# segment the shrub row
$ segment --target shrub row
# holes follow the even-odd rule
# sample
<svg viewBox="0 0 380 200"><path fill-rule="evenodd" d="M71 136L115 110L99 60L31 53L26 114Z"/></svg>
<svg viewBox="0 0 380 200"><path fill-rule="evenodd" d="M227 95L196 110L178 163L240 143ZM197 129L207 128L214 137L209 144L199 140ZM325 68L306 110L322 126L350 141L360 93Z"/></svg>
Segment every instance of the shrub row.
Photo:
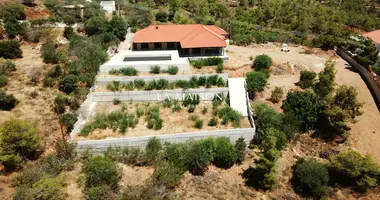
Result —
<svg viewBox="0 0 380 200"><path fill-rule="evenodd" d="M139 74L138 70L134 69L136 68L130 67L126 67L128 68L115 69L110 70L109 73L114 75L118 75L121 74L127 76L137 76Z"/></svg>
<svg viewBox="0 0 380 200"><path fill-rule="evenodd" d="M142 90L140 89L149 90L160 90L180 88L186 89L203 87L210 88L211 86L215 86L222 87L226 84L222 78L217 75L209 76L208 77L204 76L200 77L193 76L189 81L185 80L178 80L174 82L169 83L169 81L165 79L154 80L147 82L141 79L137 79L133 81L126 83L122 84L118 81L114 81L106 86L108 90L115 91L121 91L122 89L131 90L136 90L134 89Z"/></svg>
<svg viewBox="0 0 380 200"><path fill-rule="evenodd" d="M194 60L190 62L194 67L199 69L204 66L216 66L220 64L223 65L224 62L222 58L212 57L213 58L208 58L204 59Z"/></svg>

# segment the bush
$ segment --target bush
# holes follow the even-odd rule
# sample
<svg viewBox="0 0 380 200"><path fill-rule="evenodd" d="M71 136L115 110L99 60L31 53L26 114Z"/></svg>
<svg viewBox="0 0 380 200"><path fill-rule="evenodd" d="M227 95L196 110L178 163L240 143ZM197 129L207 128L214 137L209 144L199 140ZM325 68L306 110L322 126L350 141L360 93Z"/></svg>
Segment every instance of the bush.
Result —
<svg viewBox="0 0 380 200"><path fill-rule="evenodd" d="M287 98L283 102L283 108L285 113L293 113L298 120L301 124L303 130L310 130L314 128L317 121L318 117L322 110L318 97L314 93L310 91L292 91L287 94Z"/></svg>
<svg viewBox="0 0 380 200"><path fill-rule="evenodd" d="M4 41L0 41L0 57L2 57L7 59L22 58L22 50L20 49L20 45L17 41L13 40L6 40Z"/></svg>
<svg viewBox="0 0 380 200"><path fill-rule="evenodd" d="M211 156L209 151L209 147L204 141L200 141L192 143L189 149L186 153L185 164L186 167L189 171L191 173L194 175L203 175L204 173L207 169L212 160L212 156Z"/></svg>
<svg viewBox="0 0 380 200"><path fill-rule="evenodd" d="M212 117L214 118L210 119L209 123L208 121L208 126L216 126L218 123L218 121L216 117Z"/></svg>
<svg viewBox="0 0 380 200"><path fill-rule="evenodd" d="M133 83L134 83L134 86L138 89L143 89L145 86L145 81L142 79L135 79Z"/></svg>
<svg viewBox="0 0 380 200"><path fill-rule="evenodd" d="M237 156L236 163L241 164L244 160L245 154L246 156L246 151L247 145L245 141L244 142L244 137L243 139L242 137L238 139L235 143L235 147Z"/></svg>
<svg viewBox="0 0 380 200"><path fill-rule="evenodd" d="M40 142L39 131L33 123L24 121L17 119L9 119L3 123L0 127L0 160L3 165L7 171L12 171L18 168L13 168L19 166L22 160L27 159L35 159L37 151L40 147Z"/></svg>
<svg viewBox="0 0 380 200"><path fill-rule="evenodd" d="M122 68L121 71L123 75L128 76L137 76L139 72L135 68L131 67L126 67L128 68Z"/></svg>
<svg viewBox="0 0 380 200"><path fill-rule="evenodd" d="M169 66L167 72L168 73L172 75L176 75L178 72L178 67L176 66Z"/></svg>
<svg viewBox="0 0 380 200"><path fill-rule="evenodd" d="M317 74L315 72L311 71L303 70L302 72L301 70L300 80L298 84L300 87L304 89L311 88L314 86L315 81Z"/></svg>
<svg viewBox="0 0 380 200"><path fill-rule="evenodd" d="M236 150L234 146L229 140L228 138L224 137L220 137L215 139L214 154L213 163L216 167L221 168L227 169L231 167L236 161L237 159L237 155Z"/></svg>
<svg viewBox="0 0 380 200"><path fill-rule="evenodd" d="M225 106L225 107L218 110L219 119L220 117L222 120L222 124L227 124L229 122L233 122L235 128L240 126L240 119L242 118L241 114L229 106Z"/></svg>
<svg viewBox="0 0 380 200"><path fill-rule="evenodd" d="M108 23L106 19L102 16L95 16L91 18L84 23L84 28L86 32L89 36L96 35L106 32L108 27Z"/></svg>
<svg viewBox="0 0 380 200"><path fill-rule="evenodd" d="M8 82L7 78L3 75L0 75L0 88L6 86Z"/></svg>
<svg viewBox="0 0 380 200"><path fill-rule="evenodd" d="M68 103L69 99L61 95L57 95L54 99L53 108L54 110L57 114L61 114L65 112L65 108Z"/></svg>
<svg viewBox="0 0 380 200"><path fill-rule="evenodd" d="M2 91L0 91L0 110L9 111L13 109L18 103L18 100L15 98L13 94L6 94L6 92Z"/></svg>
<svg viewBox="0 0 380 200"><path fill-rule="evenodd" d="M187 95L183 101L183 105L186 107L192 105L198 105L200 102L200 96L197 94L191 94Z"/></svg>
<svg viewBox="0 0 380 200"><path fill-rule="evenodd" d="M329 61L326 61L324 70L319 73L318 76L318 80L314 88L315 93L319 95L322 99L323 98L329 94L334 90L334 84L336 71L335 70L335 62L331 60L327 60Z"/></svg>
<svg viewBox="0 0 380 200"><path fill-rule="evenodd" d="M85 199L88 200L112 200L117 198L115 197L117 197L115 193L110 187L106 185L101 185L103 186L93 187L89 188L84 191L85 193Z"/></svg>
<svg viewBox="0 0 380 200"><path fill-rule="evenodd" d="M26 17L25 12L25 7L22 5L18 3L8 3L3 5L2 4L2 8L0 17L6 21L10 19L23 20L25 20Z"/></svg>
<svg viewBox="0 0 380 200"><path fill-rule="evenodd" d="M328 191L328 186L329 176L327 167L323 164L320 163L315 160L311 159L299 159L296 163L294 167L293 179L295 188L296 191L303 195L308 197L312 197L316 199L319 199L326 195Z"/></svg>
<svg viewBox="0 0 380 200"><path fill-rule="evenodd" d="M115 15L114 15L110 21L109 23L108 32L109 32L116 36L120 41L124 41L125 40L125 36L127 33L127 26L126 21L122 18Z"/></svg>
<svg viewBox="0 0 380 200"><path fill-rule="evenodd" d="M200 129L204 128L203 127L203 121L199 119L196 119L195 122L195 126L194 124L195 128Z"/></svg>
<svg viewBox="0 0 380 200"><path fill-rule="evenodd" d="M167 22L168 20L168 13L164 11L161 11L157 12L155 16L156 20L156 21L163 22Z"/></svg>
<svg viewBox="0 0 380 200"><path fill-rule="evenodd" d="M150 69L150 73L153 74L158 74L162 71L161 70L160 66L156 65L154 67L153 65Z"/></svg>
<svg viewBox="0 0 380 200"><path fill-rule="evenodd" d="M0 60L0 75L5 75L9 73L10 72L16 71L16 65L10 60Z"/></svg>
<svg viewBox="0 0 380 200"><path fill-rule="evenodd" d="M65 77L59 82L59 90L65 92L67 94L69 94L73 92L78 87L77 83L78 77L75 75L69 75Z"/></svg>
<svg viewBox="0 0 380 200"><path fill-rule="evenodd" d="M270 100L274 103L278 103L282 98L284 93L283 89L280 87L278 87L276 86L273 91L272 91Z"/></svg>
<svg viewBox="0 0 380 200"><path fill-rule="evenodd" d="M70 39L75 33L74 34L74 30L71 26L67 26L64 28L64 32L63 36L68 39Z"/></svg>
<svg viewBox="0 0 380 200"><path fill-rule="evenodd" d="M41 52L43 60L46 63L50 63L54 64L58 63L59 59L59 57L58 53L56 49L56 44L55 44L52 42L47 42L42 45Z"/></svg>
<svg viewBox="0 0 380 200"><path fill-rule="evenodd" d="M368 189L379 186L379 182L380 168L378 164L368 155L364 157L359 153L355 151L351 150L342 152L337 155L333 155L329 157L330 163L328 167L331 180L331 182L340 184L344 186L351 186L361 192L364 192Z"/></svg>
<svg viewBox="0 0 380 200"><path fill-rule="evenodd" d="M59 174L63 171L68 171L73 169L75 164L73 160L66 160L62 158L60 158L53 154L51 154L44 156L41 160L41 165L40 167L43 172L49 175L54 176L58 175Z"/></svg>
<svg viewBox="0 0 380 200"><path fill-rule="evenodd" d="M62 200L66 198L66 190L65 183L62 179L58 178L44 178L33 184L33 199L45 200L49 200L53 199Z"/></svg>
<svg viewBox="0 0 380 200"><path fill-rule="evenodd" d="M27 30L26 24L22 23L20 23L15 19L10 19L12 20L8 20L5 22L5 26L4 26L8 35L8 37L13 39L14 38L18 35L20 36L24 36Z"/></svg>
<svg viewBox="0 0 380 200"><path fill-rule="evenodd" d="M74 125L76 122L78 117L77 114L71 113L66 113L62 115L61 114L59 121L60 119L60 124L61 122L64 126L66 130L66 133L69 134L70 134L70 133L74 127Z"/></svg>
<svg viewBox="0 0 380 200"><path fill-rule="evenodd" d="M110 186L113 190L117 189L118 186L119 176L116 166L116 165L110 158L102 156L93 156L95 157L91 157L84 161L84 165L83 166L82 171L85 175L86 181L85 186L86 188L97 187L102 185L106 185Z"/></svg>
<svg viewBox="0 0 380 200"><path fill-rule="evenodd" d="M267 70L268 70L270 66L271 66L273 61L272 62L272 58L267 55L263 54L264 55L259 55L255 57L254 64L254 68L255 66L256 71Z"/></svg>
<svg viewBox="0 0 380 200"><path fill-rule="evenodd" d="M152 176L152 178L155 184L160 186L164 186L168 188L174 188L174 186L178 184L182 177L184 172L185 172L184 169L179 166L175 165L174 163L166 162L163 162L159 163L154 172Z"/></svg>
<svg viewBox="0 0 380 200"><path fill-rule="evenodd" d="M199 69L204 66L213 66L217 65L221 63L223 64L224 63L223 59L216 57L211 57L213 58L208 58L204 59L194 60L190 62L195 68Z"/></svg>
<svg viewBox="0 0 380 200"><path fill-rule="evenodd" d="M247 75L246 76L247 88L249 93L254 96L257 92L260 92L264 90L267 84L267 75L263 72L249 72L245 74Z"/></svg>
<svg viewBox="0 0 380 200"><path fill-rule="evenodd" d="M218 63L216 70L217 73L223 73L223 69L224 69L223 63Z"/></svg>
<svg viewBox="0 0 380 200"><path fill-rule="evenodd" d="M149 165L153 165L154 164L158 161L161 149L162 149L162 147L161 143L159 139L155 137L151 137L153 138L150 138L147 145L145 149L146 153L147 164Z"/></svg>

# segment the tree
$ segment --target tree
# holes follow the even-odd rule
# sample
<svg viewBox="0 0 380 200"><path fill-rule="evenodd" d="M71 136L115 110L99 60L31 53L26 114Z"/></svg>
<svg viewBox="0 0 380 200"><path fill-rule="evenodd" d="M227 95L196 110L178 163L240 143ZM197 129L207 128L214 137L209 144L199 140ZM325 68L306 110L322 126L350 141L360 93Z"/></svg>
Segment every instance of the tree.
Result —
<svg viewBox="0 0 380 200"><path fill-rule="evenodd" d="M12 18L5 22L5 26L4 26L9 37L13 39L14 38L18 35L20 36L24 36L26 32L27 28L25 24L23 23L18 22L16 19Z"/></svg>
<svg viewBox="0 0 380 200"><path fill-rule="evenodd" d="M65 77L59 82L59 90L60 90L66 93L66 94L70 94L71 93L78 87L77 82L77 76L73 75L69 75Z"/></svg>
<svg viewBox="0 0 380 200"><path fill-rule="evenodd" d="M379 181L380 169L379 165L375 163L369 155L364 157L359 153L350 149L349 151L344 151L338 154L329 157L330 163L328 166L331 179L333 183L337 183L348 186L352 186L362 192L364 192L368 189L379 185Z"/></svg>
<svg viewBox="0 0 380 200"><path fill-rule="evenodd" d="M25 20L26 17L24 9L25 9L23 5L18 3L8 3L4 5L3 4L0 13L0 17L6 21L6 20L11 19L21 20Z"/></svg>
<svg viewBox="0 0 380 200"><path fill-rule="evenodd" d="M308 197L312 197L316 199L319 199L327 194L329 177L328 170L326 165L320 163L313 159L304 159L302 158L297 161L294 167L293 178L295 190L301 194Z"/></svg>
<svg viewBox="0 0 380 200"><path fill-rule="evenodd" d="M267 70L268 70L270 66L271 66L273 61L272 62L272 58L267 55L263 54L264 55L259 55L255 57L254 64L254 68L255 66L256 71Z"/></svg>
<svg viewBox="0 0 380 200"><path fill-rule="evenodd" d="M298 84L302 89L312 88L314 86L315 80L317 76L316 72L304 70L302 72L301 70L300 81L299 80Z"/></svg>
<svg viewBox="0 0 380 200"><path fill-rule="evenodd" d="M215 139L214 153L215 152L213 160L213 165L214 163L216 167L227 169L229 168L236 162L237 158L236 150L234 146L227 137L219 137Z"/></svg>
<svg viewBox="0 0 380 200"><path fill-rule="evenodd" d="M319 73L318 76L318 81L315 85L314 89L315 93L319 95L321 97L319 98L324 98L331 93L334 89L335 73L336 75L335 66L335 62L331 60L327 60L329 61L326 61L324 70Z"/></svg>
<svg viewBox="0 0 380 200"><path fill-rule="evenodd" d="M157 12L155 16L156 20L156 21L163 22L167 22L168 20L168 13L164 11L161 11Z"/></svg>
<svg viewBox="0 0 380 200"><path fill-rule="evenodd" d="M267 76L265 72L249 72L245 74L247 75L246 76L247 88L249 93L254 96L255 94L256 93L264 90L267 84Z"/></svg>
<svg viewBox="0 0 380 200"><path fill-rule="evenodd" d="M7 171L12 171L16 169L20 166L22 161L35 158L37 150L40 148L40 142L39 131L35 124L17 119L9 119L3 123L0 127L0 161L5 167Z"/></svg>
<svg viewBox="0 0 380 200"><path fill-rule="evenodd" d="M86 32L89 36L95 35L106 32L108 27L108 23L106 19L103 17L99 16L95 16L91 18L84 23L84 27Z"/></svg>
<svg viewBox="0 0 380 200"><path fill-rule="evenodd" d="M125 20L115 15L114 15L111 20L110 19L108 31L114 34L120 41L124 41L127 31L127 25Z"/></svg>
<svg viewBox="0 0 380 200"><path fill-rule="evenodd" d="M20 45L17 41L13 40L6 40L4 41L0 41L0 57L2 57L7 59L22 58L22 50L20 49Z"/></svg>
<svg viewBox="0 0 380 200"><path fill-rule="evenodd" d="M117 170L116 165L110 158L102 156L95 156L89 158L85 161L83 166L82 171L85 175L86 179L85 187L87 188L96 187L103 185L105 185L109 186L114 190L118 188L119 175Z"/></svg>
<svg viewBox="0 0 380 200"><path fill-rule="evenodd" d="M241 164L243 161L246 154L246 150L247 146L246 142L244 141L244 137L243 139L242 137L238 139L235 143L235 147L237 155L237 160L235 161L239 164Z"/></svg>
<svg viewBox="0 0 380 200"><path fill-rule="evenodd" d="M293 113L300 122L303 130L310 130L314 128L317 121L318 117L322 110L322 108L317 96L313 92L309 91L292 91L287 94L287 98L283 102L282 106L285 113Z"/></svg>
<svg viewBox="0 0 380 200"><path fill-rule="evenodd" d="M357 62L363 66L368 68L368 67L373 65L377 62L378 58L378 55L379 51L377 50L376 46L372 40L371 39L367 39L366 41L365 39L363 51L358 55L354 57L354 58Z"/></svg>
<svg viewBox="0 0 380 200"><path fill-rule="evenodd" d="M212 148L210 153L210 145L203 141L199 141L201 142L196 142L192 143L189 149L186 153L186 158L185 164L190 173L194 175L203 175L207 169L212 160L212 155L209 154L212 153Z"/></svg>

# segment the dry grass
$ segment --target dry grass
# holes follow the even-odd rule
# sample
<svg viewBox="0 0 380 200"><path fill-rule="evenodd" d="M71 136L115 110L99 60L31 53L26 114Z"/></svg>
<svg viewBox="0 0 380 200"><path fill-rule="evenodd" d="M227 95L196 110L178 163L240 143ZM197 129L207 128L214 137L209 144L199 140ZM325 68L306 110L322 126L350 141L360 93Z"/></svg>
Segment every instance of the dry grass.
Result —
<svg viewBox="0 0 380 200"><path fill-rule="evenodd" d="M82 140L83 139L102 139L107 138L126 137L130 137L152 135L169 134L202 131L224 129L230 129L234 128L232 123L228 123L227 125L220 125L221 120L219 120L219 124L217 126L211 127L207 125L209 120L212 118L212 102L201 102L197 107L193 113L188 113L187 108L182 108L182 110L178 112L173 112L171 108L166 108L160 107L160 115L164 122L162 129L158 130L148 129L147 127L147 123L144 116L139 119L139 123L137 125L134 129L129 128L125 135L121 135L120 133L116 133L109 129L105 130L96 130L92 133L86 138L78 136L76 139ZM146 109L150 106L161 104L156 102L146 103L129 102L125 104L129 113L135 113L136 108L138 107ZM103 104L98 104L96 108L96 113L109 113L113 111L121 109L121 105ZM194 127L194 122L189 119L190 115L197 115L203 122L203 129L198 129ZM246 128L250 127L248 119L242 118L241 121L241 128ZM202 110L205 105L208 109L208 111L205 115L202 114Z"/></svg>

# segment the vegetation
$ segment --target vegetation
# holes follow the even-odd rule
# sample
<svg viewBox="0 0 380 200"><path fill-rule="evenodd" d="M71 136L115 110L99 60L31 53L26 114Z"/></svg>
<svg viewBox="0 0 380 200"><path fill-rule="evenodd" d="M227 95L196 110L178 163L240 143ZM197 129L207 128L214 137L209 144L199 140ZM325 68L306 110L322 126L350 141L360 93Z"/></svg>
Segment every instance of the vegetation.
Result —
<svg viewBox="0 0 380 200"><path fill-rule="evenodd" d="M0 57L7 59L22 58L22 50L20 49L20 45L17 41L13 40L3 40L5 41L0 41Z"/></svg>
<svg viewBox="0 0 380 200"><path fill-rule="evenodd" d="M314 89L315 93L321 97L319 98L323 98L330 94L331 94L334 89L334 84L336 71L335 70L335 65L334 61L330 60L325 63L325 67L323 71L321 71L318 75L318 82L315 84Z"/></svg>
<svg viewBox="0 0 380 200"><path fill-rule="evenodd" d="M59 55L56 49L56 44L52 43L54 42L49 41L49 42L43 44L41 50L42 57L45 63L57 64L59 60Z"/></svg>
<svg viewBox="0 0 380 200"><path fill-rule="evenodd" d="M18 103L18 101L14 96L13 94L7 94L6 92L2 91L0 91L0 110L9 111L13 109Z"/></svg>
<svg viewBox="0 0 380 200"><path fill-rule="evenodd" d="M17 19L12 18L7 20L6 21L4 26L9 38L13 39L14 38L17 36L24 36L26 34L27 28L26 24L25 23L21 23L16 20Z"/></svg>
<svg viewBox="0 0 380 200"><path fill-rule="evenodd" d="M260 92L264 90L267 84L268 78L266 73L265 72L257 71L259 72L254 71L256 72L250 72L246 73L246 75L247 89L250 94L250 95L254 96L257 92Z"/></svg>
<svg viewBox="0 0 380 200"><path fill-rule="evenodd" d="M379 59L378 56L379 52L376 47L374 42L372 40L368 39L364 41L364 47L362 52L353 58L358 62L358 63L365 67L373 66Z"/></svg>
<svg viewBox="0 0 380 200"><path fill-rule="evenodd" d="M314 86L317 75L315 72L311 71L309 71L303 70L302 72L301 70L300 81L299 80L298 84L302 89L312 88Z"/></svg>
<svg viewBox="0 0 380 200"><path fill-rule="evenodd" d="M17 119L9 119L3 123L0 127L0 158L1 164L5 167L6 171L12 171L16 170L22 166L22 163L28 159L38 158L37 152L40 147L40 142L39 131L34 124L24 121Z"/></svg>
<svg viewBox="0 0 380 200"><path fill-rule="evenodd" d="M216 167L228 169L229 168L237 161L237 154L236 150L234 146L229 140L229 139L225 137L222 137L215 139L214 150L213 163Z"/></svg>
<svg viewBox="0 0 380 200"><path fill-rule="evenodd" d="M255 57L253 64L257 72L258 71L265 70L269 70L269 68L272 64L273 63L272 58L267 55L263 54L264 55L259 55Z"/></svg>
<svg viewBox="0 0 380 200"><path fill-rule="evenodd" d="M116 70L114 69L109 71L111 72L108 73L116 75L121 74L122 74L126 76L137 76L139 72L135 68L131 67L126 67L128 68L123 68Z"/></svg>
<svg viewBox="0 0 380 200"><path fill-rule="evenodd" d="M150 70L150 73L153 74L159 74L161 70L160 66L156 65L157 66L152 66Z"/></svg>
<svg viewBox="0 0 380 200"><path fill-rule="evenodd" d="M329 173L327 168L325 164L320 163L315 160L311 159L299 159L296 163L294 167L294 173L293 178L296 191L307 197L312 197L315 199L319 199L323 197L327 194L328 190Z"/></svg>
<svg viewBox="0 0 380 200"><path fill-rule="evenodd" d="M176 75L178 72L178 67L176 66L169 66L167 72L168 73L171 75Z"/></svg>
<svg viewBox="0 0 380 200"><path fill-rule="evenodd" d="M224 62L223 59L215 57L211 57L213 58L208 58L204 59L194 60L190 62L194 67L199 69L203 67L204 66L216 66L220 64L223 65Z"/></svg>
<svg viewBox="0 0 380 200"><path fill-rule="evenodd" d="M244 137L243 139L242 137L238 139L235 144L236 154L237 156L236 163L241 164L243 161L246 154L247 145L245 141L244 142Z"/></svg>
<svg viewBox="0 0 380 200"><path fill-rule="evenodd" d="M282 99L284 94L284 90L280 87L276 86L272 92L271 95L270 99L273 103L277 103Z"/></svg>
<svg viewBox="0 0 380 200"><path fill-rule="evenodd" d="M59 89L67 94L69 94L75 91L78 86L78 77L75 75L69 75L65 77L59 82Z"/></svg>

